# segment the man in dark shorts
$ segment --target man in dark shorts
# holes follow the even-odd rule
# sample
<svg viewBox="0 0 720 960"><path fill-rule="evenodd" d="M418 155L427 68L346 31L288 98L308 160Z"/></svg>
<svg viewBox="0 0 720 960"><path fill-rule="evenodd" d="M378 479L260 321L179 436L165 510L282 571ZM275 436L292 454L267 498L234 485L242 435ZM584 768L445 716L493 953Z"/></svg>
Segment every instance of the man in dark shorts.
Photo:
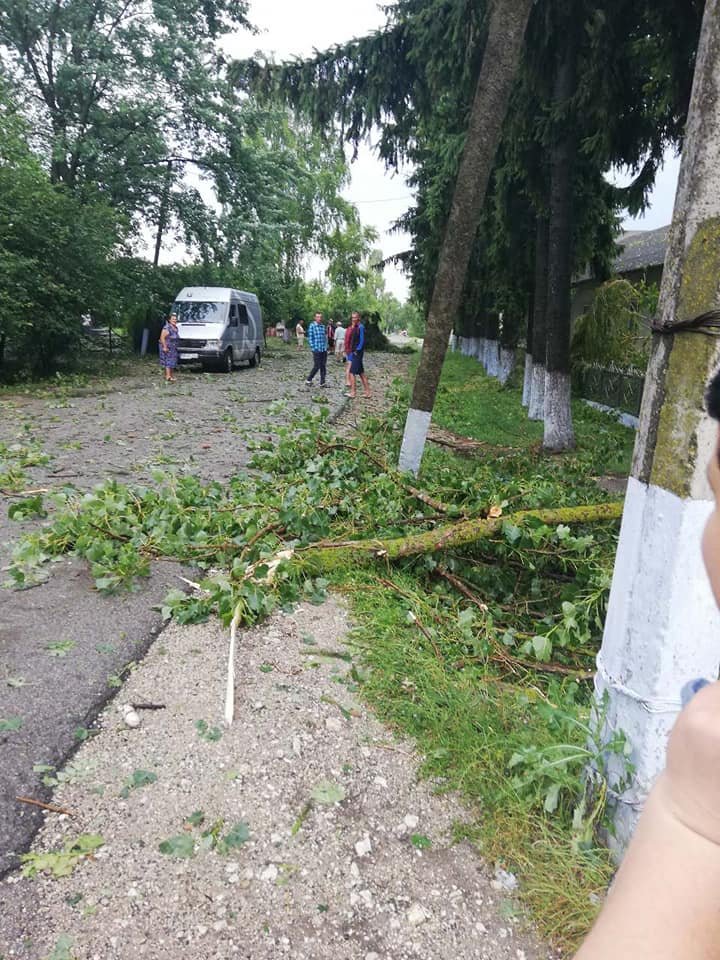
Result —
<svg viewBox="0 0 720 960"><path fill-rule="evenodd" d="M372 396L368 380L364 370L364 363L365 331L358 312L353 310L351 318L350 352L348 358L350 367L348 377L349 393L345 395L353 400L356 396L356 377L359 376L364 390L363 397L368 399Z"/></svg>

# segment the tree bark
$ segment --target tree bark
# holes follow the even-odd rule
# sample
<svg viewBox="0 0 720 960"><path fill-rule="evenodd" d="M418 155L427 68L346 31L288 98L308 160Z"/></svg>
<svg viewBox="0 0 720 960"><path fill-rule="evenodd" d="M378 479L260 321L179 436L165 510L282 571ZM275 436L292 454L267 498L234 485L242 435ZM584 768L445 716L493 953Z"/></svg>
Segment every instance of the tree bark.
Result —
<svg viewBox="0 0 720 960"><path fill-rule="evenodd" d="M172 174L172 160L168 160L161 199L159 213L154 254L153 265L155 267L159 266L159 261L164 230L167 217L169 202L170 189Z"/></svg>
<svg viewBox="0 0 720 960"><path fill-rule="evenodd" d="M547 304L548 292L548 258L549 228L548 219L543 213L537 217L536 232L535 261L535 278L533 304L531 352L532 358L532 366L530 377L528 407L528 417L532 420L542 420L544 415L544 402Z"/></svg>
<svg viewBox="0 0 720 960"><path fill-rule="evenodd" d="M495 0L491 8L487 40L469 121L465 145L444 236L427 320L422 352L405 427L399 462L400 469L416 473L419 469L448 341L462 293L472 248L509 98L523 49L525 31L534 0Z"/></svg>
<svg viewBox="0 0 720 960"><path fill-rule="evenodd" d="M298 551L319 569L329 569L350 561L361 562L363 558L369 560L392 561L422 554L430 554L468 545L488 538L498 533L506 522L518 526L530 517L550 526L577 523L583 524L619 520L622 515L622 503L605 503L553 509L519 511L506 517L473 518L410 536L386 540L352 540L335 543L313 545Z"/></svg>
<svg viewBox="0 0 720 960"><path fill-rule="evenodd" d="M658 310L659 323L665 332L655 335L646 379L632 471L628 486L603 641L597 663L596 688L599 699L608 701L601 711L609 731L624 730L632 749L633 778L614 802L614 844L619 855L630 836L644 798L664 764L667 737L680 707L679 690L689 677L718 677L720 618L703 568L699 544L706 521L715 504L704 471L715 450L717 427L704 412L703 395L707 378L715 371L720 350L717 338L688 331L671 332L672 325L698 316L720 305L720 57L720 0L706 0L672 224ZM619 772L617 758L611 758L610 777Z"/></svg>
<svg viewBox="0 0 720 960"><path fill-rule="evenodd" d="M548 281L546 371L544 397L544 449L554 453L575 447L570 398L571 277L572 273L572 172L575 149L575 135L569 113L571 98L575 92L577 51L574 24L569 23L565 46L559 57L554 87L553 108L559 116L558 127L550 152L550 216L548 258Z"/></svg>

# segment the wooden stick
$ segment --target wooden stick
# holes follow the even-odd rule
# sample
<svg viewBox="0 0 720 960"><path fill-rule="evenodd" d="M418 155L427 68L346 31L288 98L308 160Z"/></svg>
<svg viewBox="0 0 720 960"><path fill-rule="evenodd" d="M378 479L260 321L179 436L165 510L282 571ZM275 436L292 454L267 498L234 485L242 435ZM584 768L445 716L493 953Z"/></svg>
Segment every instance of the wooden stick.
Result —
<svg viewBox="0 0 720 960"><path fill-rule="evenodd" d="M74 817L74 814L66 809L51 805L35 799L21 796L15 796L17 801L42 808L51 812L66 815L70 817Z"/></svg>

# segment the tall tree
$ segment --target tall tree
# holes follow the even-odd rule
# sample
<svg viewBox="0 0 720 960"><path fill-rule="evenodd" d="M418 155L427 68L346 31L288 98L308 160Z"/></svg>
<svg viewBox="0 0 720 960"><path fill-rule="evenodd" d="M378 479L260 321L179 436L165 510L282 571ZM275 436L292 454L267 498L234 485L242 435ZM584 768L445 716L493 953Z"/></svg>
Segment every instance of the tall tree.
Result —
<svg viewBox="0 0 720 960"><path fill-rule="evenodd" d="M570 403L570 310L573 257L572 242L573 231L572 216L573 163L576 150L577 127L571 102L577 85L578 29L579 4L574 0L558 3L558 8L564 8L557 30L561 40L556 55L553 97L553 132L550 150L550 170L545 375L543 400L544 448L553 452L571 449L575 444Z"/></svg>
<svg viewBox="0 0 720 960"><path fill-rule="evenodd" d="M599 695L607 695L606 723L611 730L623 729L632 747L633 779L616 801L616 841L621 848L628 839L643 800L664 761L666 739L680 706L679 692L683 683L693 677L717 677L720 658L717 642L720 619L702 567L700 544L703 525L714 504L704 471L710 456L717 456L715 445L717 430L703 410L704 385L718 364L717 314L720 301L720 63L720 0L707 0L696 68L672 226L630 480L628 487L603 642L598 661L596 687Z"/></svg>
<svg viewBox="0 0 720 960"><path fill-rule="evenodd" d="M459 305L468 265L506 109L522 52L532 0L496 0L490 11L487 41L467 129L465 144L447 222L426 323L426 333L405 427L399 462L399 468L417 473L419 469L448 341Z"/></svg>

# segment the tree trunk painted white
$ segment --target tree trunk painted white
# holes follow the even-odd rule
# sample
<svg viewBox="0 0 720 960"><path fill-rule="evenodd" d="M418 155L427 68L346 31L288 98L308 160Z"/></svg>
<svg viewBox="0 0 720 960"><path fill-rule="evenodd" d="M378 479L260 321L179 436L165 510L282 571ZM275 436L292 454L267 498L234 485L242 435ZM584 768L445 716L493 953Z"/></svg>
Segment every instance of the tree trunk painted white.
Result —
<svg viewBox="0 0 720 960"><path fill-rule="evenodd" d="M528 419L539 421L544 420L545 369L544 365L533 362L530 380L530 393L528 409Z"/></svg>
<svg viewBox="0 0 720 960"><path fill-rule="evenodd" d="M635 771L630 786L615 797L615 852L621 853L630 836L648 790L664 764L667 737L679 708L682 684L696 677L716 678L720 659L720 619L701 562L700 536L713 504L705 475L706 462L713 453L716 427L703 412L703 389L718 360L717 339L681 330L671 335L655 334L646 381L630 481L628 486L602 647L598 659L596 690L599 698L607 697L606 732L623 730L629 739ZM660 325L666 328L717 307L720 300L720 57L720 0L706 0L674 214L658 310ZM610 757L610 768L617 767L617 758Z"/></svg>
<svg viewBox="0 0 720 960"><path fill-rule="evenodd" d="M530 351L525 351L524 368L524 374L522 394L522 398L521 402L523 407L528 407L530 402L530 393L533 363L532 362L532 355Z"/></svg>
<svg viewBox="0 0 720 960"><path fill-rule="evenodd" d="M486 371L490 377L497 377L499 373L499 344L497 340L489 338L486 342Z"/></svg>
<svg viewBox="0 0 720 960"><path fill-rule="evenodd" d="M486 339L483 337L478 337L475 342L476 346L474 355L476 360L484 367L485 365L485 361Z"/></svg>
<svg viewBox="0 0 720 960"><path fill-rule="evenodd" d="M506 384L513 372L516 360L516 350L501 347L499 354L498 379L502 385Z"/></svg>
<svg viewBox="0 0 720 960"><path fill-rule="evenodd" d="M420 465L431 418L430 412L410 408L406 421L405 429L399 457L399 469L417 474Z"/></svg>
<svg viewBox="0 0 720 960"><path fill-rule="evenodd" d="M571 412L571 379L569 374L558 371L546 371L544 391L544 435L543 448L550 452L568 450L574 448L575 440Z"/></svg>
<svg viewBox="0 0 720 960"><path fill-rule="evenodd" d="M464 146L445 227L427 316L426 329L405 428L407 453L404 462L406 468L418 471L424 445L416 443L418 413L425 412L429 418L434 405L450 332L456 319L467 274L467 269L481 216L486 191L511 93L524 48L525 34L534 0L495 0L490 7L485 45L468 122Z"/></svg>

